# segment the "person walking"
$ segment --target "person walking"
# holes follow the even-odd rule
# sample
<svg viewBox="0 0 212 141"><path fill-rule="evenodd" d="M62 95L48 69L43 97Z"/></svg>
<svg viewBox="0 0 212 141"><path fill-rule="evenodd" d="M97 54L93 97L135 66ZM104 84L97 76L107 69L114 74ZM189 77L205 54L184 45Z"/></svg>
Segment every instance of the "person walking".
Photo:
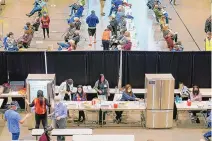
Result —
<svg viewBox="0 0 212 141"><path fill-rule="evenodd" d="M54 112L48 115L50 118L52 115L54 122L54 128L57 129L65 129L66 127L67 110L67 109L66 105L61 102L61 95L57 95L56 97L55 95L54 102ZM65 136L57 136L57 141L65 141Z"/></svg>
<svg viewBox="0 0 212 141"><path fill-rule="evenodd" d="M102 11L104 11L105 1L107 0L100 0L100 11L102 16L105 16L105 13Z"/></svg>
<svg viewBox="0 0 212 141"><path fill-rule="evenodd" d="M47 33L48 39L49 37L49 29L50 19L48 15L46 14L48 13L44 13L42 18L41 19L41 23L42 25L44 40L46 36L45 35L45 30Z"/></svg>
<svg viewBox="0 0 212 141"><path fill-rule="evenodd" d="M47 111L46 106L51 107L51 106L46 98L44 98L43 92L42 90L38 90L37 93L37 98L34 99L31 104L26 100L25 101L29 106L30 107L34 107L35 111L35 119L36 123L35 128L38 129L39 129L40 123L42 121L43 128L46 129L47 125Z"/></svg>
<svg viewBox="0 0 212 141"><path fill-rule="evenodd" d="M19 140L20 132L20 125L18 124L23 124L27 118L31 116L32 115L28 113L25 117L21 119L21 117L19 113L17 111L16 113L17 107L14 101L12 101L10 105L8 110L6 111L4 115L5 121L7 121L7 124L9 132L12 134L12 140Z"/></svg>
<svg viewBox="0 0 212 141"><path fill-rule="evenodd" d="M94 10L92 10L91 12L91 16L90 14L86 19L86 22L88 26L88 30L89 38L90 41L89 46L92 46L92 39L94 36L94 43L96 43L96 26L99 22L99 20L97 16L96 15Z"/></svg>

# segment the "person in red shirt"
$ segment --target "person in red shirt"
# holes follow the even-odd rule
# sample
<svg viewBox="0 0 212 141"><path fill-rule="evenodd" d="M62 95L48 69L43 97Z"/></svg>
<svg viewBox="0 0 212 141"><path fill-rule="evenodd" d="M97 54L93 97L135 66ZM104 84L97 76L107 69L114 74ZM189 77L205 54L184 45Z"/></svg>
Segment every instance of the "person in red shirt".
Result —
<svg viewBox="0 0 212 141"><path fill-rule="evenodd" d="M41 21L43 32L44 38L45 40L45 30L46 30L48 38L49 38L49 29L50 19L48 15L46 14L48 13L44 13L42 19L41 17Z"/></svg>
<svg viewBox="0 0 212 141"><path fill-rule="evenodd" d="M169 32L169 34L165 36L165 39L167 43L169 49L172 50L174 47L174 42L172 38L172 36Z"/></svg>

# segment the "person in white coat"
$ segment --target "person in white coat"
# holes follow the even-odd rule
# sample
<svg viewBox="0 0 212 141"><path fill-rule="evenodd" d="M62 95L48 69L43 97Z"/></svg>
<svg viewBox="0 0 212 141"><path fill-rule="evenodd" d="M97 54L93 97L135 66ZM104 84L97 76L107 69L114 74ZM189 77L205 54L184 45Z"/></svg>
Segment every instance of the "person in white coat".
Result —
<svg viewBox="0 0 212 141"><path fill-rule="evenodd" d="M66 81L62 82L59 88L59 94L61 95L62 99L62 100L69 101L71 100L71 96L73 89L73 80L71 79L67 79Z"/></svg>

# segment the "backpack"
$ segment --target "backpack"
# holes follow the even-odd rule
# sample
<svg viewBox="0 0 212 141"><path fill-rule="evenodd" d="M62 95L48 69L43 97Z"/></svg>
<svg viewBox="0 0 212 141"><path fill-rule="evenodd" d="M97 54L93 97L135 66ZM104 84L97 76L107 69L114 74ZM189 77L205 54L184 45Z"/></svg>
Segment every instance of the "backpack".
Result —
<svg viewBox="0 0 212 141"><path fill-rule="evenodd" d="M48 134L47 133L43 133L39 139L39 141L50 141L50 138Z"/></svg>

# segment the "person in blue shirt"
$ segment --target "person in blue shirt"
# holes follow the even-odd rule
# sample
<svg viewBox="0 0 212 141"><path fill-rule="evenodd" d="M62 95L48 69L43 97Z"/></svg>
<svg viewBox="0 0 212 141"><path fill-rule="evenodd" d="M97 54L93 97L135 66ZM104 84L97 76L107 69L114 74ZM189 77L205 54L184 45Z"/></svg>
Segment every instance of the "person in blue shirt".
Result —
<svg viewBox="0 0 212 141"><path fill-rule="evenodd" d="M54 112L48 115L48 116L53 118L54 122L54 128L59 129L65 129L66 127L67 110L67 109L66 105L61 102L61 95L57 95L56 97L55 95L54 102L55 102L54 105ZM65 137L63 136L57 136L57 141L64 141L65 139Z"/></svg>
<svg viewBox="0 0 212 141"><path fill-rule="evenodd" d="M91 11L91 15L90 15L86 18L86 22L88 26L88 31L90 42L89 46L92 46L92 37L94 37L94 43L96 43L96 26L99 22L99 20L97 16L96 15L94 10Z"/></svg>
<svg viewBox="0 0 212 141"><path fill-rule="evenodd" d="M41 12L43 7L47 4L42 0L35 0L34 7L30 13L28 14L26 14L26 16L31 17L33 15L35 14L33 13L40 12Z"/></svg>
<svg viewBox="0 0 212 141"><path fill-rule="evenodd" d="M87 101L87 96L85 92L84 93L82 85L78 85L77 90L77 91L74 97L74 101ZM80 110L79 112L79 116L78 121L81 122L85 121L85 115L84 111Z"/></svg>
<svg viewBox="0 0 212 141"><path fill-rule="evenodd" d="M132 86L129 84L128 83L125 87L125 90L122 95L121 101L138 101L142 99L136 97L132 91ZM118 111L114 112L116 113L116 121L118 125L121 121L121 119L123 111Z"/></svg>
<svg viewBox="0 0 212 141"><path fill-rule="evenodd" d="M111 16L114 11L116 15L116 13L117 13L119 5L123 5L123 1L121 0L116 0L112 1L112 6L110 10L109 16Z"/></svg>
<svg viewBox="0 0 212 141"><path fill-rule="evenodd" d="M211 140L208 138L211 138L211 135L212 131L211 130L207 132L203 135L206 141L207 141ZM211 128L211 124L212 118L211 112L210 110L209 115L207 118L208 122L208 127Z"/></svg>
<svg viewBox="0 0 212 141"><path fill-rule="evenodd" d="M7 122L8 129L9 131L12 135L12 140L19 140L20 132L20 128L19 124L23 124L24 122L31 114L26 114L26 116L25 117L21 119L21 117L19 113L17 111L16 113L17 107L15 103L16 102L11 102L10 106L8 107L10 107L5 113L4 117Z"/></svg>

